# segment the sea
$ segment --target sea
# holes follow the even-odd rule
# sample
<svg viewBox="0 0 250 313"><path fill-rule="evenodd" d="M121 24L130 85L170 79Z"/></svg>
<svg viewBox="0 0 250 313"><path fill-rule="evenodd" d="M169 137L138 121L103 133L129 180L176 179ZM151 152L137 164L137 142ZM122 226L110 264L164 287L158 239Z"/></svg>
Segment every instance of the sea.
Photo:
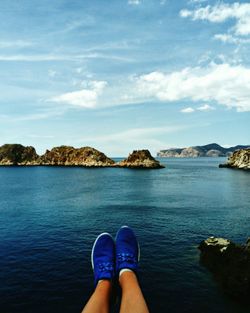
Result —
<svg viewBox="0 0 250 313"><path fill-rule="evenodd" d="M72 313L80 313L93 290L93 276L90 259L91 251L94 240L102 232L110 232L114 237L118 229L123 225L128 225L134 229L141 247L141 257L139 275L140 284L151 313L212 313L250 313L250 307L245 304L241 304L227 296L216 282L213 277L199 262L198 243L210 236L225 237L239 243L245 243L250 233L250 173L245 171L219 168L219 163L226 162L224 158L167 159L159 159L167 167L157 170L136 170L120 168L42 167L0 167L0 313ZM117 311L119 300L119 288L115 287L112 312Z"/></svg>

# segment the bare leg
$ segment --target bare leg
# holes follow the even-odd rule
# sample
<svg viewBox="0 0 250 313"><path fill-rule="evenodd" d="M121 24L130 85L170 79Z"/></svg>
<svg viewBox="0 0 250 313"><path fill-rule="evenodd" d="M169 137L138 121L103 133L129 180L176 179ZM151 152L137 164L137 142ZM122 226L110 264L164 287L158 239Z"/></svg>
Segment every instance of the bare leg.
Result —
<svg viewBox="0 0 250 313"><path fill-rule="evenodd" d="M133 272L123 272L119 279L119 282L122 289L122 297L121 304L120 313L149 313L146 302L145 301L141 290L136 276Z"/></svg>
<svg viewBox="0 0 250 313"><path fill-rule="evenodd" d="M82 312L83 313L108 313L109 311L110 298L112 286L110 281L108 280L103 280L97 284L96 288L94 292L84 308Z"/></svg>

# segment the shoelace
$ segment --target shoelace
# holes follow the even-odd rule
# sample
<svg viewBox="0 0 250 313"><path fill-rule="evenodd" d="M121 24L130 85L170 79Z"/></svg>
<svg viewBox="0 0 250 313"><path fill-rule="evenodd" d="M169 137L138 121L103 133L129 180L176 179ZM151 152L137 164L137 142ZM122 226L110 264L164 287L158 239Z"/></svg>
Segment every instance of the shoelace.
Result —
<svg viewBox="0 0 250 313"><path fill-rule="evenodd" d="M99 263L98 266L99 271L104 272L112 272L114 269L113 264L108 262L106 263Z"/></svg>
<svg viewBox="0 0 250 313"><path fill-rule="evenodd" d="M137 259L136 258L133 254L125 253L120 253L118 254L117 255L117 260L120 262L137 263Z"/></svg>

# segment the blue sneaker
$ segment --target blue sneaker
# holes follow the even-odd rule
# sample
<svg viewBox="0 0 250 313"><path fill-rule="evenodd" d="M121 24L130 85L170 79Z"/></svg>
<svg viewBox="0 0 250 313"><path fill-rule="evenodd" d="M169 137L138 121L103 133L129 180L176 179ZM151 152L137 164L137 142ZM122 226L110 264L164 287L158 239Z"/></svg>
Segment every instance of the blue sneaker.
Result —
<svg viewBox="0 0 250 313"><path fill-rule="evenodd" d="M124 227L121 227L116 236L116 274L119 275L119 273L122 269L126 268L131 270L136 273L137 273L138 268L138 264L140 257L140 251L139 244L134 233L132 229L127 226L122 226Z"/></svg>
<svg viewBox="0 0 250 313"><path fill-rule="evenodd" d="M112 280L114 276L115 254L115 245L114 241L112 237L109 233L101 233L96 239L93 246L91 256L92 267L94 272L95 282L95 286L96 286L99 280Z"/></svg>

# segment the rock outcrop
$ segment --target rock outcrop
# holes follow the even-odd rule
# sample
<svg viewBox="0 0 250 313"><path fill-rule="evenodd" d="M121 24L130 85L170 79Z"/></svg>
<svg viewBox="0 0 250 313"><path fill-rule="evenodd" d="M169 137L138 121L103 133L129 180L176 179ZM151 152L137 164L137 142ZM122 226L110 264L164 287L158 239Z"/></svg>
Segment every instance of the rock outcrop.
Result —
<svg viewBox="0 0 250 313"><path fill-rule="evenodd" d="M95 167L107 167L112 166L116 163L112 159L108 158L105 154L95 149L90 147L76 148L69 146L61 146L59 147L55 147L51 150L47 150L44 155L41 156L41 164L49 166L74 166Z"/></svg>
<svg viewBox="0 0 250 313"><path fill-rule="evenodd" d="M33 147L29 146L26 147L20 144L6 144L0 147L0 165L10 166L23 165L38 165L40 162L39 156L37 155L36 151Z"/></svg>
<svg viewBox="0 0 250 313"><path fill-rule="evenodd" d="M234 297L240 299L248 299L250 292L250 238L245 245L238 245L227 239L211 237L201 242L199 246L201 252L200 257L200 261L208 270L212 272L217 282L221 285L225 292Z"/></svg>
<svg viewBox="0 0 250 313"><path fill-rule="evenodd" d="M162 150L157 153L157 156L162 157L170 157L187 158L206 157L225 157L229 156L235 151L239 149L242 149L250 147L248 146L243 146L239 145L233 147L225 148L215 143L214 143L202 146L195 146L186 148L182 148Z"/></svg>
<svg viewBox="0 0 250 313"><path fill-rule="evenodd" d="M163 168L164 166L160 164L160 162L153 158L149 151L147 150L134 150L128 157L128 158L118 163L117 166L121 167L134 168L141 168L156 169Z"/></svg>
<svg viewBox="0 0 250 313"><path fill-rule="evenodd" d="M250 148L246 149L243 149L235 151L229 158L226 164L220 164L219 167L223 167L241 169L250 170Z"/></svg>
<svg viewBox="0 0 250 313"><path fill-rule="evenodd" d="M135 151L126 159L118 163L108 157L103 153L93 148L89 147L76 148L69 146L65 146L55 147L50 150L46 150L45 154L39 156L33 147L25 147L19 144L7 144L0 147L0 165L5 166L11 166L15 165L22 166L70 166L93 167L118 167L141 168L155 169L164 167L158 161L153 158L148 150Z"/></svg>

